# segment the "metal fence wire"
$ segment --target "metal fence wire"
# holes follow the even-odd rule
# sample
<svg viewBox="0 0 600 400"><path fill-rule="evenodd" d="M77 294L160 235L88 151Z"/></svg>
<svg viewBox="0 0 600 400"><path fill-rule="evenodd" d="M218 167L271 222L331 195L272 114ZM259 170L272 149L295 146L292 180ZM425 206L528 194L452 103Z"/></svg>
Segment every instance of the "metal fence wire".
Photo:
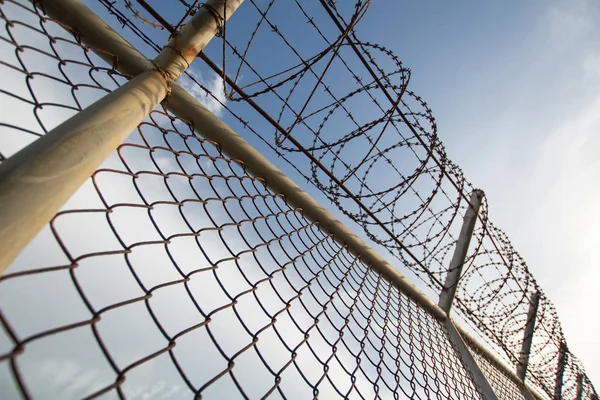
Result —
<svg viewBox="0 0 600 400"><path fill-rule="evenodd" d="M97 196L98 208L64 210L53 219L49 234L56 244L56 263L47 263L47 256L25 263L25 268L3 276L3 324L7 333L4 339L4 380L10 399L20 394L33 397L94 397L107 393L129 398L203 396L210 398L315 398L478 398L478 394L441 324L304 217L301 211L289 207L282 197L265 189L262 179L249 176L240 165L221 154L215 145L198 137L185 122L155 110L128 142L117 149L122 168L99 168L89 183L90 197Z"/></svg>
<svg viewBox="0 0 600 400"><path fill-rule="evenodd" d="M303 179L360 235L433 298L450 289L444 278L459 270L452 312L463 338L453 338L453 324L369 263L355 248L289 200L289 194L274 190L266 178L249 167L256 159L232 157L207 133L208 128L176 116L173 110L176 92L154 109L94 173L0 277L0 391L1 398L285 398L504 399L599 399L580 362L568 350L557 313L507 236L489 220L488 203L483 199L467 255L460 265L450 266L473 188L439 142L434 115L424 100L408 88L411 72L388 48L361 41L354 31L371 2L246 0L231 21L203 2L124 0L87 0L87 5L147 57L152 58L203 8L209 9L218 25L217 37L194 61L178 83L270 159L276 159L294 179ZM134 70L123 55L89 46L78 28L48 17L46 7L74 4L74 0L0 0L0 99L0 164L86 107L126 84ZM517 376L527 324L533 322L530 354L524 380ZM280 56L264 63L264 46ZM478 378L481 373L493 391L491 397ZM535 296L540 300L534 315L530 315Z"/></svg>

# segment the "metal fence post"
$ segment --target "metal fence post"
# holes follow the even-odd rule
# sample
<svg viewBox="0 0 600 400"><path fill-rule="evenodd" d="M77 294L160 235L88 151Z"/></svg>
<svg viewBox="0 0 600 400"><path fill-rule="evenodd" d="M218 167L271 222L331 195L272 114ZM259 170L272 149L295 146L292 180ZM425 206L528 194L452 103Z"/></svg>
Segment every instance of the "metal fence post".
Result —
<svg viewBox="0 0 600 400"><path fill-rule="evenodd" d="M556 400L562 400L562 390L564 370L566 359L566 342L561 342L559 349L558 361L556 377L555 385L554 398Z"/></svg>
<svg viewBox="0 0 600 400"><path fill-rule="evenodd" d="M0 166L0 272L1 275L23 249L85 181L101 164L167 95L170 89L168 80L176 80L215 34L225 21L237 8L243 0L208 0L205 4L160 53L155 60L156 69L144 72L66 121L4 162ZM75 3L81 9L80 2L72 0L37 0L44 7L69 9L69 3Z"/></svg>
<svg viewBox="0 0 600 400"><path fill-rule="evenodd" d="M576 394L576 399L578 400L582 400L583 396L583 375L582 373L578 373L577 379Z"/></svg>
<svg viewBox="0 0 600 400"><path fill-rule="evenodd" d="M460 232L446 278L445 283L439 298L439 306L449 315L455 295L459 280L460 279L470 243L472 237L478 214L484 194L482 190L474 190L471 195L468 207L463 220L463 224Z"/></svg>
<svg viewBox="0 0 600 400"><path fill-rule="evenodd" d="M491 387L487 379L481 370L451 319L447 318L444 323L449 336L450 341L452 342L455 348L460 354L462 362L466 369L472 372L473 376L473 381L475 384L481 391L485 399L492 400L497 400L497 396Z"/></svg>
<svg viewBox="0 0 600 400"><path fill-rule="evenodd" d="M517 368L517 375L523 382L525 379L526 371L527 371L530 353L534 331L540 295L537 290L532 296L529 309L528 311L521 351L519 357L519 362Z"/></svg>

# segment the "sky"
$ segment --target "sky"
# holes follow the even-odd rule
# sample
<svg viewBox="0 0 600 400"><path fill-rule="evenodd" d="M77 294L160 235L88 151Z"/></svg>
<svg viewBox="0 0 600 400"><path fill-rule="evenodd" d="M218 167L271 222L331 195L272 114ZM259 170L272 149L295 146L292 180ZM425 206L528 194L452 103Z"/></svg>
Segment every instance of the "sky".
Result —
<svg viewBox="0 0 600 400"><path fill-rule="evenodd" d="M600 337L596 334L599 322L586 316L594 315L596 285L600 278L600 236L598 232L600 191L596 183L600 178L600 162L596 156L600 147L600 27L596 22L600 17L600 5L593 0L517 1L506 2L374 1L356 29L361 40L380 44L392 50L412 72L409 88L425 99L432 109L438 125L438 133L451 159L459 165L473 184L485 191L492 221L507 233L514 247L523 257L547 296L556 306L570 350L581 359L591 379L597 383L600 379ZM263 50L250 55L257 64L265 55ZM291 21L286 33L295 31ZM319 201L324 201L317 193L311 192Z"/></svg>
<svg viewBox="0 0 600 400"><path fill-rule="evenodd" d="M374 1L358 28L358 37L390 47L413 72L410 88L425 98L433 110L439 127L439 134L451 158L461 166L469 180L486 192L492 220L507 233L558 310L571 351L581 359L592 381L600 381L600 344L595 334L599 323L585 315L593 316L594 283L600 278L597 267L600 236L595 230L600 214L595 206L600 195L596 187L600 166L595 156L600 143L598 138L600 95L600 30L594 23L600 16L600 7L591 1L478 3L463 1L457 4L406 1L390 4ZM197 91L192 93L238 130L243 131L216 103ZM200 67L193 70L211 90L219 89L219 81ZM74 393L79 393L67 381L81 372L72 366L58 383ZM39 263L31 252L20 260L21 265ZM90 382L103 374L93 370L81 381ZM82 249L85 237L73 237L72 246ZM57 368L51 364L38 367L46 372ZM47 115L49 125L56 124L57 116ZM142 392L134 386L130 388L133 398ZM258 147L262 146L255 138L244 136ZM273 10L276 15L285 15L285 8ZM96 299L101 303L111 301L101 295ZM169 390L159 383L156 392ZM258 58L266 56L260 51L251 55ZM278 163L292 176L296 173ZM321 202L324 198L311 190ZM9 84L19 84L17 78Z"/></svg>

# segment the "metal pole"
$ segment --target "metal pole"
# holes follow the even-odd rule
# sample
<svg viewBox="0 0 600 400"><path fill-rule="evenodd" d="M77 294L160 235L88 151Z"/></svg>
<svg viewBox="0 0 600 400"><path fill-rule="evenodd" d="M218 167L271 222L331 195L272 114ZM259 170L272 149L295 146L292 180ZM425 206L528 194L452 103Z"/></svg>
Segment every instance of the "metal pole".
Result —
<svg viewBox="0 0 600 400"><path fill-rule="evenodd" d="M230 16L243 0L209 0L159 54L155 61L155 70L144 72L63 123L4 162L0 166L0 272L1 275L23 249L85 181L101 164L166 96L170 89L167 78L176 79L189 65L192 59L210 40L225 21L225 16ZM38 0L43 9L67 8L75 0Z"/></svg>
<svg viewBox="0 0 600 400"><path fill-rule="evenodd" d="M473 374L473 382L481 391L485 400L498 400L496 395L467 346L460 335L453 322L450 318L447 318L444 323L449 335L449 340L450 340L461 357L461 360L465 368Z"/></svg>
<svg viewBox="0 0 600 400"><path fill-rule="evenodd" d="M179 32L172 36L169 42L155 59L154 62L159 65L171 75L178 77L187 69L206 45L214 36L220 28L224 26L225 22L237 9L244 0L207 0L194 16Z"/></svg>
<svg viewBox="0 0 600 400"><path fill-rule="evenodd" d="M504 362L498 359L497 355L484 346L461 326L456 323L455 327L464 341L469 343L469 347L473 348L475 352L479 352L485 358L489 361L502 373L515 382L516 382L520 389L521 393L526 399L545 400L546 398L538 393L538 391L519 379L513 368L509 368Z"/></svg>
<svg viewBox="0 0 600 400"><path fill-rule="evenodd" d="M582 373L578 373L577 379L576 394L576 399L578 400L582 400L583 398L583 375Z"/></svg>
<svg viewBox="0 0 600 400"><path fill-rule="evenodd" d="M523 382L525 379L526 371L527 371L530 353L534 331L540 294L536 291L532 296L528 312L521 352L520 351L519 362L517 368L517 375Z"/></svg>
<svg viewBox="0 0 600 400"><path fill-rule="evenodd" d="M51 219L69 198L138 125L146 116L166 95L168 86L165 78L158 71L147 71L77 114L8 159L0 165L0 254L0 274L4 271L29 242Z"/></svg>
<svg viewBox="0 0 600 400"><path fill-rule="evenodd" d="M462 227L456 245L446 278L444 286L440 295L438 304L445 313L449 314L455 295L458 284L466 258L469 246L476 222L478 213L484 194L482 190L474 190L471 195L469 205L464 217Z"/></svg>
<svg viewBox="0 0 600 400"><path fill-rule="evenodd" d="M562 400L562 391L563 379L566 355L566 346L565 342L561 342L559 349L558 361L556 379L554 397L555 400Z"/></svg>

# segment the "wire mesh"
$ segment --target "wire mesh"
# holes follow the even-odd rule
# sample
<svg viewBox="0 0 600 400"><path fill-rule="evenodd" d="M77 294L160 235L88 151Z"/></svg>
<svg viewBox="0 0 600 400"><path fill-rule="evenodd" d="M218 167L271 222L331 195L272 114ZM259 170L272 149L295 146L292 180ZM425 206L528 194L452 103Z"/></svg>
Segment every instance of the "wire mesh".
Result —
<svg viewBox="0 0 600 400"><path fill-rule="evenodd" d="M310 159L311 173L298 171L319 189L348 217L363 228L367 237L392 253L437 293L448 270L449 259L472 186L464 177L459 167L449 160L437 136L437 126L431 110L423 99L408 88L411 73L390 50L376 44L362 42L353 30L370 4L359 0L355 4L321 0L317 2L294 2L293 6L286 4L288 14L279 13L284 3L272 1L265 5L251 0L246 14L245 35L223 37L228 49L222 53L223 65L238 65L233 81L243 74L245 83L229 93L229 101L248 102L248 98L256 98L270 115L277 115L272 144L289 163L297 165L299 153ZM516 369L527 315L533 292L542 295L533 342L528 379L551 397L554 393L559 347L565 340L555 308L545 296L524 261L505 234L488 220L488 204L484 204L477 233L460 282L456 302L460 316L501 352L500 356ZM260 62L261 46L268 42L272 52L289 55L267 66ZM263 38L259 46L254 38L262 34ZM293 14L298 22L290 21L289 13ZM305 41L317 44L307 49ZM568 376L569 384L574 386L573 376ZM302 23L309 28L297 28Z"/></svg>
<svg viewBox="0 0 600 400"><path fill-rule="evenodd" d="M246 173L243 161L226 158L215 144L201 138L188 123L156 109L60 211L0 280L3 332L0 340L2 393L4 398L93 398L103 396L126 398L164 397L285 398L476 398L480 396L442 324L373 271L285 202L285 198L266 189L263 180ZM3 114L4 126L23 134L43 134L69 116L54 115L52 123L37 117L42 109L54 104L76 111L120 84L114 67L105 69L81 42L41 14L40 10L23 2L6 1L0 5L8 44L17 55L17 62L1 64L24 75L32 98L17 97L28 113ZM63 77L61 90L34 89L31 81L41 76L55 78L46 70L55 67ZM93 84L76 82L65 70L72 63L84 68ZM19 26L44 36L28 46L16 33ZM29 51L47 56L52 62L29 62ZM26 130L22 125L34 118L39 128ZM13 96L22 92L9 86L2 92ZM92 94L80 95L82 87L96 89ZM57 43L68 43L68 49L59 49ZM17 150L1 148L7 156ZM107 77L112 87L98 82ZM39 50L48 45L53 52Z"/></svg>
<svg viewBox="0 0 600 400"><path fill-rule="evenodd" d="M131 376L145 368L156 371L156 383L150 394L189 391L201 396L213 390L231 390L231 396L259 396L254 383L241 384L240 359L253 353L265 366L265 393L287 398L302 387L308 397L330 393L360 397L407 396L411 398L478 397L447 341L445 332L429 315L392 289L357 260L289 207L215 147L193 133L188 123L177 120L164 111L155 111L57 217L3 278L3 296L20 300L2 299L4 327L4 365L22 393L45 384L76 396L103 392L132 397L148 395ZM411 272L436 294L440 291L472 187L439 142L434 115L424 100L408 88L411 73L388 48L360 41L354 30L369 6L369 1L248 2L219 33L222 40L199 55L214 72L210 73L195 63L180 83L226 121L254 135L253 144L287 162L290 172L309 181L377 246L397 258L403 272ZM0 8L3 21L1 95L5 97L0 139L0 162L124 81L115 64L107 67L74 35L25 1L3 0ZM494 348L503 361L516 368L531 295L542 292L527 378L549 396L554 395L559 347L565 341L556 312L506 235L490 222L485 202L454 304L458 316ZM150 57L203 5L199 2L172 1L167 8L159 1L89 0L118 31L122 32ZM28 381L19 365L33 347L43 354L45 341L59 336L56 346L63 347L73 332L87 330L88 346L99 348L95 360L104 367L85 373L87 360L66 362L68 372L52 382ZM132 309L137 307L139 315L148 315L147 328L158 336L154 351L118 360L103 337L111 329L100 330L110 316L135 326ZM193 305L189 315L205 318L190 331L162 326L151 305L166 291L183 292L182 304ZM188 377L174 355L190 335L213 350L223 366L212 374L203 366L194 367L202 377ZM39 294L48 274L64 275L53 290L71 291L80 305L80 320L66 318L66 304L46 304L56 293ZM246 340L235 352L220 348L212 317L228 315ZM224 302L203 307L190 292L191 281L211 281ZM570 398L584 367L567 350L563 397ZM280 343L287 361L275 368L261 357L259 335L263 334L263 343ZM350 320L331 338L320 330L332 309L338 305ZM240 300L258 303L265 323L247 329ZM494 388L501 398L515 398L511 386L477 358L493 385L508 384L505 389ZM46 310L48 315L28 318L45 322L32 331L16 310ZM288 325L305 338L288 341L275 327L283 317L293 320ZM172 266L163 278L138 276L145 265ZM247 280L238 258L242 253L264 275ZM258 285L274 292L271 297L284 308L271 309L257 298ZM97 271L106 268L130 284L121 291ZM218 269L242 276L239 291L227 288L230 277L219 279ZM45 376L69 353L26 373ZM178 257L188 254L205 265L180 269ZM308 314L309 326L294 322L290 304L301 303L293 311ZM350 382L332 378L330 362L341 365ZM581 391L590 398L598 398L591 382L584 374ZM89 298L89 291L100 291L98 301L111 292L115 299L99 305ZM115 345L118 353L139 344L128 331L128 342ZM311 340L327 342L325 357L312 349ZM274 288L277 280L291 287L287 298ZM336 353L342 342L348 355L352 368L344 369L346 359ZM175 386L157 377L170 368ZM163 317L174 324L183 323L163 308ZM175 252L173 243L187 240L194 243ZM300 348L313 360L300 367ZM264 62L266 48L279 56ZM73 378L90 384L74 389ZM269 260L271 270L259 261L258 254ZM320 371L313 378L304 375L306 369ZM353 334L359 345L344 342ZM313 306L305 306L303 300L313 297ZM298 374L300 378L283 379L285 374ZM79 282L89 273L87 288ZM200 214L190 218L186 208ZM161 367L147 367L160 359Z"/></svg>
<svg viewBox="0 0 600 400"><path fill-rule="evenodd" d="M3 119L0 123L2 134L0 138L0 162L4 160L111 90L117 87L125 79L116 71L116 65L106 65L76 36L66 34L59 22L52 20L26 2L5 1L2 5L0 16L3 26L0 35L2 82L0 89Z"/></svg>
<svg viewBox="0 0 600 400"><path fill-rule="evenodd" d="M269 192L261 179L246 174L242 163L223 156L216 145L200 138L190 125L160 110L154 112L75 196L2 278L2 388L5 398L75 398L114 395L127 398L174 397L193 394L198 397L255 398L271 396L285 398L330 397L369 398L475 398L480 397L441 324L302 216L301 211L290 208L282 196ZM35 10L9 1L1 6L4 17L13 6L38 18L42 25L52 24ZM5 18L7 29L12 29L14 16ZM82 54L87 54L85 47L74 41ZM58 37L45 33L50 44ZM91 63L85 65L95 73L97 67ZM66 56L55 54L58 64Z"/></svg>
<svg viewBox="0 0 600 400"><path fill-rule="evenodd" d="M97 171L75 201L90 206L94 195L98 208L68 208L55 216L47 233L56 243L56 263L49 263L35 251L48 244L43 238L29 249L13 271L2 277L3 324L10 337L4 337L4 371L13 375L17 391L32 397L51 395L62 398L93 397L108 393L137 398L144 381L158 381L144 392L168 397L194 393L197 397L256 398L271 395L283 398L331 397L390 398L477 398L478 394L439 322L393 287L285 203L285 199L265 189L263 180L246 175L243 166L221 155L217 146L198 137L186 123L156 110L129 141L121 146L109 165Z"/></svg>

